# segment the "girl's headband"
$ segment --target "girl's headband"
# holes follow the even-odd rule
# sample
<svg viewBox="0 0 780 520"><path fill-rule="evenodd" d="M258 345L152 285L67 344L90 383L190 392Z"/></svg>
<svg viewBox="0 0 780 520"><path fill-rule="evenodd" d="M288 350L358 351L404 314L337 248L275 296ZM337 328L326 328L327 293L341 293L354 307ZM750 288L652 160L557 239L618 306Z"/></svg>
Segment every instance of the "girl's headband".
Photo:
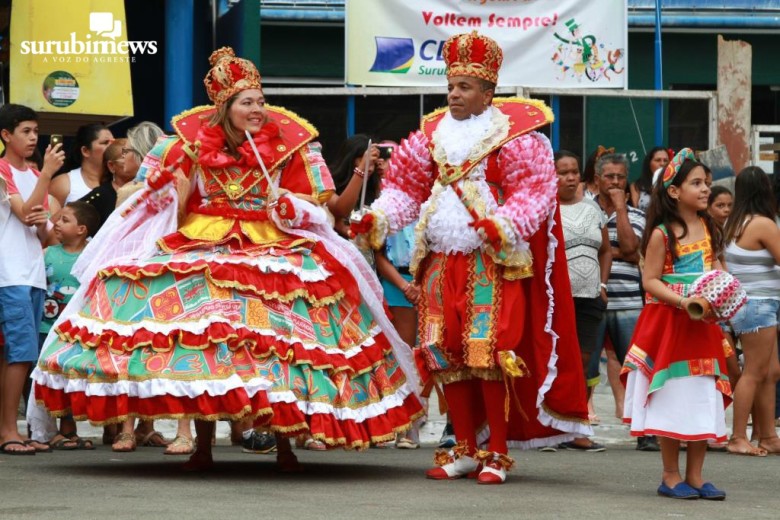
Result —
<svg viewBox="0 0 780 520"><path fill-rule="evenodd" d="M602 157L604 155L609 154L613 154L615 153L615 149L616 148L612 147L607 148L601 145L598 145L596 152L595 159L596 161Z"/></svg>
<svg viewBox="0 0 780 520"><path fill-rule="evenodd" d="M693 152L690 148L683 148L676 154L666 167L663 176L663 182L664 188L668 188L671 185L685 160L690 160L697 161Z"/></svg>

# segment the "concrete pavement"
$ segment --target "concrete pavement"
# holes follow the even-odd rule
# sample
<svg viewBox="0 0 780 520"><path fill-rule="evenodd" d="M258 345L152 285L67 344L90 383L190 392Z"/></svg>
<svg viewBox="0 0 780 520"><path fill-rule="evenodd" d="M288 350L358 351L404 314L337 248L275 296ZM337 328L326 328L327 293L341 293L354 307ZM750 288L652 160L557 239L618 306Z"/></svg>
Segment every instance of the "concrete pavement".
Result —
<svg viewBox="0 0 780 520"><path fill-rule="evenodd" d="M704 474L730 494L725 502L677 501L656 496L661 470L660 454L636 452L626 430L613 416L614 403L607 386L598 386L595 403L603 424L595 428L595 439L608 445L605 453L512 451L518 465L503 486L479 486L468 480L441 482L426 480L423 472L431 466L433 451L444 423L435 402L431 403L431 414L421 433L422 450L373 449L360 453L337 450L325 452L295 451L307 471L294 475L276 473L273 455L247 455L228 445L229 424L218 422L219 441L215 450L216 468L207 474L190 474L180 471L184 457L164 457L160 448L139 448L135 453L119 454L102 445L95 451L58 452L27 457L0 455L0 520L29 519L51 520L73 519L120 520L244 518L336 519L396 519L410 517L424 519L454 519L465 518L602 519L630 516L631 520L667 518L752 519L777 519L780 515L780 497L777 492L780 473L780 457L754 458L717 453L708 454ZM80 433L99 442L101 430L81 422ZM171 438L175 430L175 421L157 421L155 426Z"/></svg>
<svg viewBox="0 0 780 520"><path fill-rule="evenodd" d="M186 474L180 470L184 457L163 457L161 449L141 448L134 453L118 454L100 445L96 451L58 452L27 457L0 456L0 519L79 520L258 518L320 519L390 519L409 518L432 519L478 518L595 519L629 517L633 520L667 518L750 519L778 519L780 500L777 493L780 457L752 458L716 453L707 455L706 475L730 494L725 502L677 501L656 496L661 467L659 454L638 452L629 446L613 446L605 453L514 451L517 466L504 486L478 486L473 480L429 481L422 476L432 461L433 448L415 450L373 449L359 454L337 450L325 452L296 451L307 471L294 475L276 473L273 455L248 455L223 444L215 448L216 469L206 474Z"/></svg>

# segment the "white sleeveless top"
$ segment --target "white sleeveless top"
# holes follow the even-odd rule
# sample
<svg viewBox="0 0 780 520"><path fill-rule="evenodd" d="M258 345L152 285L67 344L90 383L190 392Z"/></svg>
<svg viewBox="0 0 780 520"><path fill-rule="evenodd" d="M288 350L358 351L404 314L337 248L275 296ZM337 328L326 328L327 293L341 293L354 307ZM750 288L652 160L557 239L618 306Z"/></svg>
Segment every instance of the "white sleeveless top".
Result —
<svg viewBox="0 0 780 520"><path fill-rule="evenodd" d="M66 198L65 203L76 201L80 199L93 190L84 181L81 168L79 167L67 173L70 181L70 190Z"/></svg>
<svg viewBox="0 0 780 520"><path fill-rule="evenodd" d="M739 247L734 241L727 245L724 254L728 271L741 283L749 298L767 298L780 299L780 270L770 252L765 249L759 250L749 250Z"/></svg>

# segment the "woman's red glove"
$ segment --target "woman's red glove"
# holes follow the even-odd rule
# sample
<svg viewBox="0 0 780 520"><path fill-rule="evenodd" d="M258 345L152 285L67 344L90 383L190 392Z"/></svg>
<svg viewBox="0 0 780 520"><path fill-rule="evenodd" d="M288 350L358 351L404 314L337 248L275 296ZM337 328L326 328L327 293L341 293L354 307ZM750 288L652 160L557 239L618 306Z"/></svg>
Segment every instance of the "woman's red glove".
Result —
<svg viewBox="0 0 780 520"><path fill-rule="evenodd" d="M493 220L489 218L483 218L471 224L483 240L496 252L501 251L504 244L504 238L497 223Z"/></svg>
<svg viewBox="0 0 780 520"><path fill-rule="evenodd" d="M294 206L291 196L286 194L279 197L275 204L274 210L281 219L286 220L295 220L296 216L296 212Z"/></svg>
<svg viewBox="0 0 780 520"><path fill-rule="evenodd" d="M151 172L148 176L146 180L148 186L154 191L158 191L167 184L174 180L174 174L166 168L161 170L155 170Z"/></svg>

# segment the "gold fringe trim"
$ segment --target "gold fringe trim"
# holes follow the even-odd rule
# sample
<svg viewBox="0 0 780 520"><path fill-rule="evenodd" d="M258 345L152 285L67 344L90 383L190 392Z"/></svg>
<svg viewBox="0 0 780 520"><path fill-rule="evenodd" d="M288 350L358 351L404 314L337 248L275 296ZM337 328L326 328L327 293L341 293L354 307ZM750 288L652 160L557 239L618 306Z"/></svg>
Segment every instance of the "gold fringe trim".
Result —
<svg viewBox="0 0 780 520"><path fill-rule="evenodd" d="M382 248L386 240L388 233L388 223L386 215L382 210L373 210L375 222L374 223L368 237L368 243L371 248L375 250L378 250Z"/></svg>
<svg viewBox="0 0 780 520"><path fill-rule="evenodd" d="M505 454L483 450L479 450L474 456L474 459L480 462L484 465L486 465L491 462L497 463L506 471L511 470L515 464L515 460Z"/></svg>
<svg viewBox="0 0 780 520"><path fill-rule="evenodd" d="M450 464L463 457L468 455L469 450L467 441L463 440L457 442L453 448L449 449L437 449L434 453L434 464L438 466L443 466L447 464Z"/></svg>
<svg viewBox="0 0 780 520"><path fill-rule="evenodd" d="M435 373L433 375L437 383L444 384L468 380L477 379L492 381L503 381L503 374L499 368L489 369L463 368L459 369L448 370Z"/></svg>
<svg viewBox="0 0 780 520"><path fill-rule="evenodd" d="M543 402L541 408L549 415L554 418L558 420L572 422L580 424L589 426L591 424L588 418L582 419L582 418L564 415L555 412L551 409Z"/></svg>
<svg viewBox="0 0 780 520"><path fill-rule="evenodd" d="M517 409L525 421L529 419L520 402L515 385L512 380L515 378L526 377L530 376L530 371L522 358L513 354L511 351L500 351L498 354L499 364L502 370L506 395L504 404L505 420L509 421L510 407L511 400L513 399Z"/></svg>
<svg viewBox="0 0 780 520"><path fill-rule="evenodd" d="M179 121L187 118L192 115L203 112L212 112L216 110L216 107L212 105L201 105L186 110L176 115L171 118L171 124L180 139L185 143L189 143L180 130L177 124ZM211 113L209 113L207 117L211 117Z"/></svg>

